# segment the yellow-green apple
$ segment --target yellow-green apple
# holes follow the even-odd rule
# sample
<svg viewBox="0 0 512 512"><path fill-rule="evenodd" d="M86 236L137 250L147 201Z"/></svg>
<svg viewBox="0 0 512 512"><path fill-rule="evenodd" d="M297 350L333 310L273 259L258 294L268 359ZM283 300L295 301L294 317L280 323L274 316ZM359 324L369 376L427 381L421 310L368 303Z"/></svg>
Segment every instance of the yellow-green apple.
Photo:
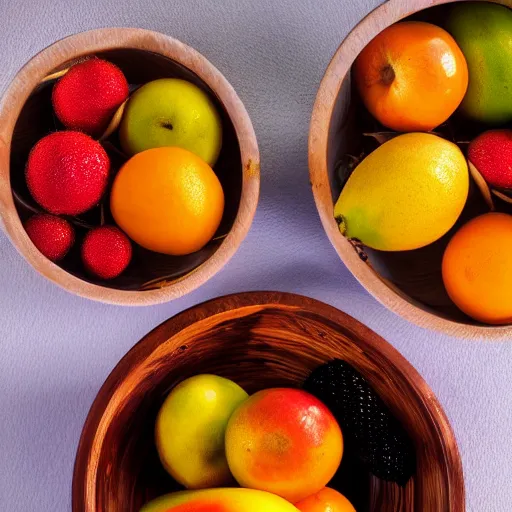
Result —
<svg viewBox="0 0 512 512"><path fill-rule="evenodd" d="M234 483L226 460L224 439L226 426L232 413L248 396L244 390L231 380L213 375L203 374L186 379L173 389L162 405L157 418L155 433L157 448L162 464L172 477L189 489L197 489L229 485Z"/></svg>
<svg viewBox="0 0 512 512"><path fill-rule="evenodd" d="M222 126L219 114L208 94L194 84L184 80L173 78L165 78L149 82L136 90L127 103L121 123L119 135L122 148L130 156L148 149L166 146L176 146L191 151L213 166L218 158L222 143Z"/></svg>

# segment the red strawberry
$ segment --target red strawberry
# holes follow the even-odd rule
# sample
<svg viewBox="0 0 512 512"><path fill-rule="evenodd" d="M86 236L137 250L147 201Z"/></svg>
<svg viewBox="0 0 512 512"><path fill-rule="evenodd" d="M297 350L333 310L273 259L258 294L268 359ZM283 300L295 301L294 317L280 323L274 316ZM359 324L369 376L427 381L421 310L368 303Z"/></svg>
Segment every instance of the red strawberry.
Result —
<svg viewBox="0 0 512 512"><path fill-rule="evenodd" d="M81 251L83 263L89 272L103 279L111 279L116 277L122 273L131 261L132 253L132 248L131 243L127 236L115 226L102 226L89 231L84 240Z"/></svg>
<svg viewBox="0 0 512 512"><path fill-rule="evenodd" d="M512 188L512 130L508 129L499 129L484 132L473 140L470 145L468 151L468 159L477 169L489 185L500 188Z"/></svg>
<svg viewBox="0 0 512 512"><path fill-rule="evenodd" d="M24 226L27 233L31 240L39 251L50 260L55 261L61 260L66 255L73 244L75 239L74 230L69 222L61 218L48 214L36 214L27 221Z"/></svg>
<svg viewBox="0 0 512 512"><path fill-rule="evenodd" d="M54 214L76 215L84 212L98 204L107 186L110 164L109 158L102 146L90 137L80 132L64 131L50 134L39 141L31 150L26 168L26 179L29 190L36 202L46 210Z"/></svg>
<svg viewBox="0 0 512 512"><path fill-rule="evenodd" d="M92 58L72 67L55 85L53 89L52 100L54 109L59 120L68 128L83 131L91 135L99 136L105 129L116 110L127 98L129 94L128 82L120 69L110 62L96 58Z"/></svg>

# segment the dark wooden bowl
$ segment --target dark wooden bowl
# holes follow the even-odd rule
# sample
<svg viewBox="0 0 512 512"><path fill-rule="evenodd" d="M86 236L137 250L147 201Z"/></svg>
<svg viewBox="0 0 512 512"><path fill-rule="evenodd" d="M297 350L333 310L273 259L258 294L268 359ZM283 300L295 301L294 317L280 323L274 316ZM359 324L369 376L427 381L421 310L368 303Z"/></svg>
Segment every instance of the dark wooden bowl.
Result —
<svg viewBox="0 0 512 512"><path fill-rule="evenodd" d="M405 488L370 477L349 455L348 447L335 485L351 499L359 512L464 512L464 488L461 462L454 436L443 410L430 389L413 367L390 345L375 333L351 317L330 306L309 298L276 292L254 292L219 298L188 310L165 322L141 340L119 363L100 390L90 411L83 430L76 459L73 481L72 512L138 512L140 506L153 497L177 489L177 485L162 469L154 444L153 435L156 415L170 389L183 379L204 372L217 374L233 379L251 393L271 386L299 386L314 367L333 358L342 358L357 368L366 378L407 429L417 447L417 472Z"/></svg>
<svg viewBox="0 0 512 512"><path fill-rule="evenodd" d="M334 204L343 186L337 175L337 166L345 154L358 155L368 141L364 141L363 132L368 131L368 125L362 126L369 115L363 109L351 82L351 66L358 55L368 42L389 25L409 16L442 25L443 16L449 0L389 0L375 10L360 22L341 44L328 67L319 88L312 116L309 139L309 157L310 179L314 196L324 229L342 261L369 292L391 310L419 326L466 338L504 338L512 336L512 326L487 326L479 324L462 313L449 298L444 288L441 273L441 259L447 243L456 230L471 217L486 212L488 208L481 195L473 184L465 210L453 229L438 242L418 250L401 252L383 252L367 250L368 260L363 261L351 243L341 235L333 215ZM495 2L510 6L510 0L498 0Z"/></svg>
<svg viewBox="0 0 512 512"><path fill-rule="evenodd" d="M72 293L108 303L142 305L165 302L183 295L198 287L220 270L235 252L249 230L257 206L259 191L259 154L256 138L249 116L233 88L218 70L197 51L168 36L146 30L127 28L113 28L96 30L75 35L57 42L35 56L16 76L0 102L0 225L26 260L44 276ZM226 206L221 225L214 239L205 248L189 256L176 257L158 254L134 245L134 258L127 270L119 277L111 281L96 281L84 272L76 247L58 266L45 258L33 245L21 224L38 207L32 200L25 184L24 169L29 151L41 137L61 127L53 115L51 104L52 81L43 81L50 75L90 55L97 55L115 63L122 69L131 84L142 84L158 78L177 77L191 81L207 92L215 103L223 121L223 148L214 169L224 188ZM100 209L96 208L79 219L80 223L99 225ZM109 152L114 170L122 164L111 143ZM74 223L79 240L84 236L87 229Z"/></svg>

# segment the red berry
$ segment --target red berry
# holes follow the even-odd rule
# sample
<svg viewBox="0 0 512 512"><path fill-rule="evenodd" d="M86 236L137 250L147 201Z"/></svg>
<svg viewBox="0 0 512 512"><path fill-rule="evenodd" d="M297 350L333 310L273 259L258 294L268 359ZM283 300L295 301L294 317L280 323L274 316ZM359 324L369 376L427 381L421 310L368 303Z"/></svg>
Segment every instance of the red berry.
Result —
<svg viewBox="0 0 512 512"><path fill-rule="evenodd" d="M109 158L101 144L81 132L63 131L50 134L39 141L31 150L26 167L26 179L29 190L36 202L46 210L54 214L76 215L84 212L97 205L107 186L110 164Z"/></svg>
<svg viewBox="0 0 512 512"><path fill-rule="evenodd" d="M129 94L128 82L120 69L110 62L96 58L92 58L74 66L54 85L52 96L53 107L59 120L68 128L83 131L91 135L99 136L105 129L116 110L127 98Z"/></svg>
<svg viewBox="0 0 512 512"><path fill-rule="evenodd" d="M36 214L27 221L24 226L27 233L31 240L39 251L50 260L55 261L61 260L67 254L74 242L75 237L73 228L69 222L61 218L48 214Z"/></svg>
<svg viewBox="0 0 512 512"><path fill-rule="evenodd" d="M132 253L132 248L131 243L127 236L115 226L102 226L89 231L84 240L81 251L83 263L89 272L103 279L111 279L116 277L122 273L131 261Z"/></svg>
<svg viewBox="0 0 512 512"><path fill-rule="evenodd" d="M480 135L471 142L468 151L468 159L477 169L489 185L501 188L512 188L512 130L508 129L500 129L487 131Z"/></svg>

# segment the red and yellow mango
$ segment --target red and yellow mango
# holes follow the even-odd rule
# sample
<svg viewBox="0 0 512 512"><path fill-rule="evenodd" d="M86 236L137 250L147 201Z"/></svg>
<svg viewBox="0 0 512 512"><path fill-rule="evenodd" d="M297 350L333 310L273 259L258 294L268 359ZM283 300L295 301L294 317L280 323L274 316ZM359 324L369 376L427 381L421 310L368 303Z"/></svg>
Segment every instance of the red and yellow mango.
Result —
<svg viewBox="0 0 512 512"><path fill-rule="evenodd" d="M298 512L297 508L282 498L266 492L248 489L234 488L217 488L204 490L188 491L183 491L169 494L156 499L145 505L140 512Z"/></svg>
<svg viewBox="0 0 512 512"><path fill-rule="evenodd" d="M315 397L301 390L288 388L275 388L258 392L245 401L235 410L228 423L225 442L226 455L231 472L239 484L243 487L267 491L278 495L293 503L317 492L325 486L334 475L341 461L343 450L343 440L340 428L334 417L327 407Z"/></svg>

